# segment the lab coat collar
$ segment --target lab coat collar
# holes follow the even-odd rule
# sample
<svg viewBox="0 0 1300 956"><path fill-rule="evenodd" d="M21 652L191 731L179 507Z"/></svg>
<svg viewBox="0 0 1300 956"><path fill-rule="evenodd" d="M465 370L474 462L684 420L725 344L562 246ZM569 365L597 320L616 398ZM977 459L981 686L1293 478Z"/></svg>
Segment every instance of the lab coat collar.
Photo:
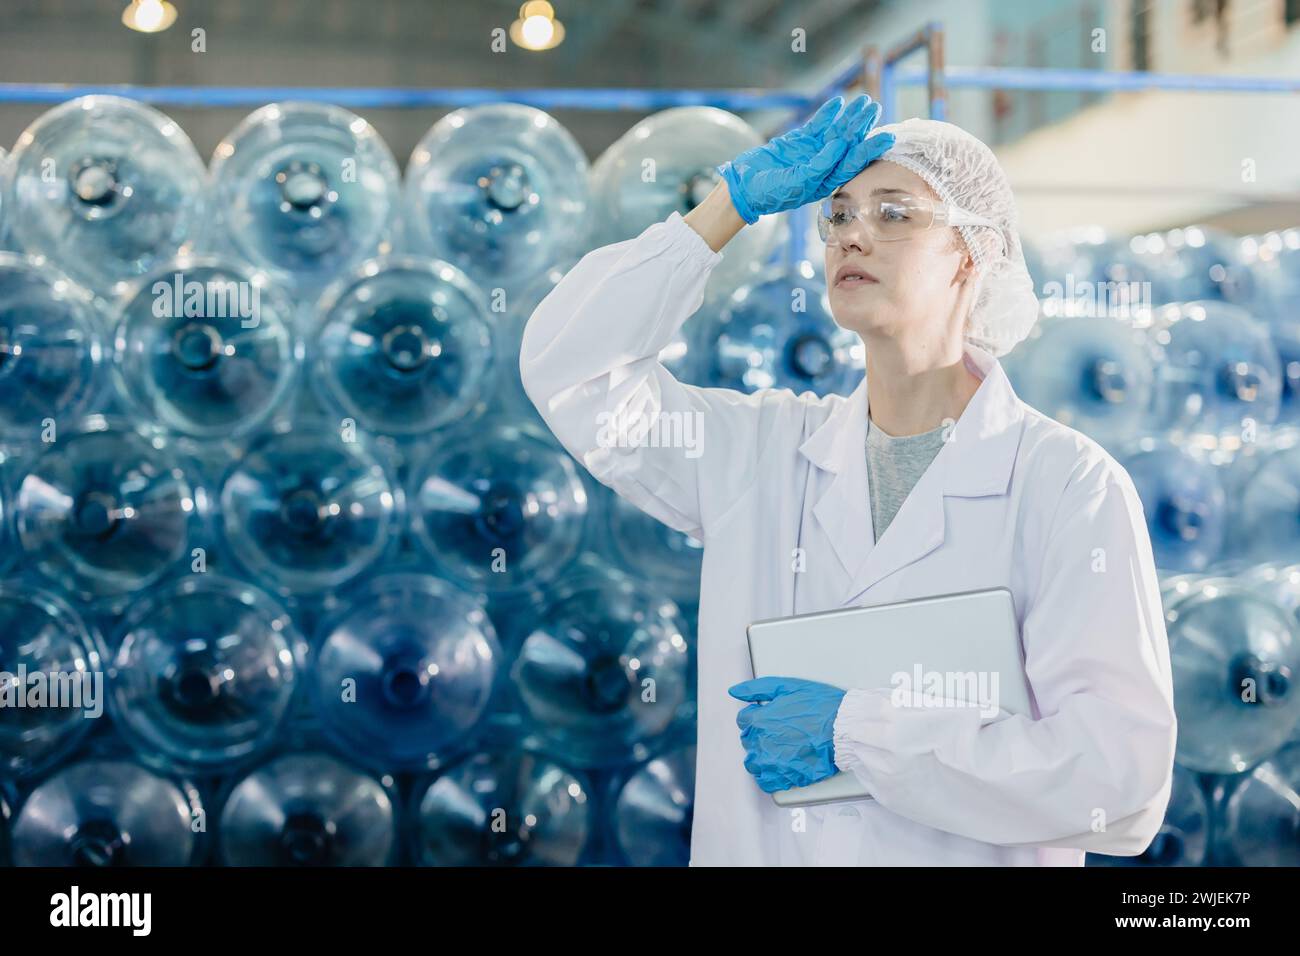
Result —
<svg viewBox="0 0 1300 956"><path fill-rule="evenodd" d="M857 387L800 446L799 451L813 463L835 477L814 505L814 513L851 580L842 602L847 605L883 577L931 552L943 543L945 531L944 496L974 497L1006 494L1022 430L1025 412L996 356L967 341L964 348L964 363L982 380L938 454L907 497L884 535L875 543L871 517L865 444L869 407L865 375Z"/></svg>

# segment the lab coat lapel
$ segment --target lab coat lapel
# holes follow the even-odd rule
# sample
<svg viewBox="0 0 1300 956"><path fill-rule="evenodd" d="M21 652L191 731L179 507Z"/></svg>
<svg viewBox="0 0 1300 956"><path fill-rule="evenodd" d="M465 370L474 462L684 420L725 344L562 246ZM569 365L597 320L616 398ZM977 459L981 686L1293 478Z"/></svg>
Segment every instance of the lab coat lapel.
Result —
<svg viewBox="0 0 1300 956"><path fill-rule="evenodd" d="M827 418L800 446L800 452L825 473L821 481L822 491L813 508L815 519L831 544L846 581L852 579L862 566L872 548L873 533L869 502L866 492L868 479L865 452L867 413L867 391L865 377L846 401L838 404ZM828 485L825 476L831 477Z"/></svg>
<svg viewBox="0 0 1300 956"><path fill-rule="evenodd" d="M941 547L947 533L945 496L975 497L1006 493L1023 425L1023 409L995 356L968 342L965 353L966 364L983 380L934 460L914 486L880 540L873 542L865 443L869 406L865 376L856 389L799 448L818 467L835 476L812 510L850 581L841 595L841 605L851 604L879 580Z"/></svg>

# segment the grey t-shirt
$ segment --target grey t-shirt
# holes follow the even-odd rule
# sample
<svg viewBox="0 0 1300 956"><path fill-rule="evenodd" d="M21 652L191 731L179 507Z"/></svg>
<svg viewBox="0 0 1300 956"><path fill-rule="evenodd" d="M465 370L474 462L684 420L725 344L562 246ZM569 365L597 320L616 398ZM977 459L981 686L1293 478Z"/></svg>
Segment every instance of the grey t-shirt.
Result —
<svg viewBox="0 0 1300 956"><path fill-rule="evenodd" d="M944 425L917 435L895 437L884 432L868 418L868 425L866 441L870 504L876 541L882 536L911 490L943 446Z"/></svg>

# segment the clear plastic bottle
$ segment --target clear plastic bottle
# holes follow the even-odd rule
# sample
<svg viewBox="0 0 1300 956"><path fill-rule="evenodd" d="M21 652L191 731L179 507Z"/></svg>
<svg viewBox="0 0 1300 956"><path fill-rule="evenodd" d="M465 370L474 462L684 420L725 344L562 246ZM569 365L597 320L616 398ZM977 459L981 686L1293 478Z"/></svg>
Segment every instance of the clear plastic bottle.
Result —
<svg viewBox="0 0 1300 956"><path fill-rule="evenodd" d="M177 766L213 774L272 747L284 723L307 666L307 647L284 608L260 588L213 573L188 574L152 589L136 602L119 624L107 679L115 723L143 760L160 769Z"/></svg>
<svg viewBox="0 0 1300 956"><path fill-rule="evenodd" d="M548 113L513 102L462 108L442 117L417 144L407 166L403 188L407 251L451 262L490 295L497 288L516 295L547 267L581 251L589 212L588 160L573 136Z"/></svg>
<svg viewBox="0 0 1300 956"><path fill-rule="evenodd" d="M318 628L309 688L323 730L359 764L386 771L431 769L445 763L448 757L468 747L491 701L502 666L502 650L480 599L430 575L402 571L378 575L341 594Z"/></svg>
<svg viewBox="0 0 1300 956"><path fill-rule="evenodd" d="M207 169L178 123L143 103L114 96L92 95L71 100L46 112L21 134L8 161L4 185L6 216L18 249L46 257L82 285L110 299L122 291L124 284L151 271L159 264L191 250L207 212Z"/></svg>
<svg viewBox="0 0 1300 956"><path fill-rule="evenodd" d="M337 106L303 102L270 103L248 116L218 144L210 164L217 221L212 247L229 252L309 300L339 276L356 268L367 258L392 252L399 229L400 173L391 151L368 121Z"/></svg>

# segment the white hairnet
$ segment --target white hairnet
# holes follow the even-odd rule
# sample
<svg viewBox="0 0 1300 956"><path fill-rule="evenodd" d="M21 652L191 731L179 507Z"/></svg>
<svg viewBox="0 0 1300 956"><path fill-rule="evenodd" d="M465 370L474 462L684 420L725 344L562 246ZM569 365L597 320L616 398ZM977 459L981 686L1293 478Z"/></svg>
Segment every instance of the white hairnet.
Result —
<svg viewBox="0 0 1300 956"><path fill-rule="evenodd" d="M1025 261L1018 232L1015 202L1007 179L990 147L959 127L943 121L915 118L877 128L871 133L890 132L895 136L895 143L880 159L895 163L919 175L943 201L999 223L1009 248L1005 257L993 229L983 226L961 226L957 228L976 265L979 285L964 337L1000 357L1028 335L1039 314L1039 305Z"/></svg>

